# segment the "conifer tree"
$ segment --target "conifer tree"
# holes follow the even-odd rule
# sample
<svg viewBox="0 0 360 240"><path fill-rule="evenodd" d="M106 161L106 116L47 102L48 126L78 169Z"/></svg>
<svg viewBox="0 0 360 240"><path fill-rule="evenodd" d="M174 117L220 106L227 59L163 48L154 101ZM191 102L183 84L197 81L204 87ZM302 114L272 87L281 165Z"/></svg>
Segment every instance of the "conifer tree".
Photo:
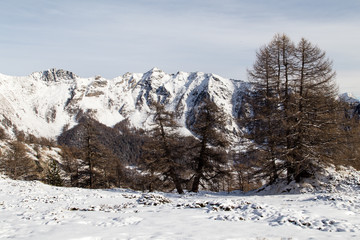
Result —
<svg viewBox="0 0 360 240"><path fill-rule="evenodd" d="M207 97L206 97L197 109L195 109L195 121L192 127L192 130L199 140L196 147L196 154L193 160L193 169L195 173L193 177L193 182L191 191L195 192L199 192L199 187L202 183L202 181L209 183L217 179L226 173L225 164L226 166L226 154L224 150L228 145L229 143L222 131L226 120L225 115L218 106Z"/></svg>
<svg viewBox="0 0 360 240"><path fill-rule="evenodd" d="M328 161L335 150L336 140L339 135L337 119L338 119L339 104L336 100L337 94L337 89L334 81L335 73L332 69L332 62L326 58L326 53L303 38L296 47L286 35L277 34L271 42L260 49L257 54L257 59L252 69L247 72L253 87L250 91L248 103L252 111L246 120L251 120L249 126L249 135L255 144L255 148L260 154L262 171L269 177L270 183L275 182L281 172L286 172L289 180L299 181L304 177L313 175L319 163Z"/></svg>
<svg viewBox="0 0 360 240"><path fill-rule="evenodd" d="M115 182L120 182L121 175L119 175L121 172L122 165L119 159L106 147L98 140L99 131L96 127L95 122L91 119L84 119L82 124L84 128L83 145L82 149L83 151L83 158L86 169L85 173L88 177L88 181L87 186L91 188L100 187L108 187Z"/></svg>
<svg viewBox="0 0 360 240"><path fill-rule="evenodd" d="M343 119L340 126L340 130L342 133L343 137L338 139L339 150L337 155L334 159L334 164L339 165L351 166L360 171L360 126L359 122L360 118L359 112L360 108L360 103L349 103L345 101L341 100L341 103L344 110Z"/></svg>
<svg viewBox="0 0 360 240"><path fill-rule="evenodd" d="M46 176L46 180L48 184L56 186L63 186L63 180L60 175L60 169L57 162L53 159L51 159L49 165L48 171Z"/></svg>
<svg viewBox="0 0 360 240"><path fill-rule="evenodd" d="M154 103L152 107L154 114L153 118L154 122L154 126L150 132L150 137L143 146L143 154L141 158L142 163L152 174L159 173L164 176L164 180L169 179L170 178L178 193L180 194L184 193L183 188L183 184L184 180L181 175L185 172L186 163L184 161L183 146L180 141L180 137L177 131L179 126L175 121L173 113L165 110L164 106L158 103Z"/></svg>
<svg viewBox="0 0 360 240"><path fill-rule="evenodd" d="M80 164L80 160L76 159L75 155L78 150L78 149L65 146L60 146L61 151L60 153L61 157L64 171L70 176L70 186L75 187L79 187Z"/></svg>
<svg viewBox="0 0 360 240"><path fill-rule="evenodd" d="M339 130L341 117L339 113L342 112L339 101L337 100L338 90L335 81L335 73L332 68L332 62L326 58L326 53L305 39L301 39L296 48L295 57L295 80L293 86L293 96L292 105L293 113L290 126L292 130L290 138L292 144L288 147L287 170L289 180L293 179L297 181L304 177L313 175L317 167L320 162L324 163L329 162L334 158L335 154L339 149L338 141L343 137Z"/></svg>
<svg viewBox="0 0 360 240"><path fill-rule="evenodd" d="M4 153L2 157L3 167L6 174L10 177L14 179L32 179L36 178L36 166L34 162L28 155L26 150L26 146L21 142L17 141L9 142L9 149Z"/></svg>

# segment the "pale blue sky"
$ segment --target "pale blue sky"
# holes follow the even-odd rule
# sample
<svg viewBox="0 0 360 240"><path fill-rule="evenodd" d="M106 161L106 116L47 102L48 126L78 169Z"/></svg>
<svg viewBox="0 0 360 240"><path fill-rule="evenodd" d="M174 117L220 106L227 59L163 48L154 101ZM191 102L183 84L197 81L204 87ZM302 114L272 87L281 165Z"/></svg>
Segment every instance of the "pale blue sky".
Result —
<svg viewBox="0 0 360 240"><path fill-rule="evenodd" d="M261 46L269 42L275 33L285 33L296 42L303 36L327 52L328 57L334 61L334 68L337 72L337 80L341 91L351 91L360 96L360 87L357 83L360 79L360 0L248 0L117 0L0 0L0 72L9 75L27 75L34 71L40 71L50 68L63 68L83 77L101 75L107 78L113 78L128 72L144 72L155 66L169 73L180 71L193 71L212 72L228 78L246 79L246 69L251 67L255 58L255 51Z"/></svg>

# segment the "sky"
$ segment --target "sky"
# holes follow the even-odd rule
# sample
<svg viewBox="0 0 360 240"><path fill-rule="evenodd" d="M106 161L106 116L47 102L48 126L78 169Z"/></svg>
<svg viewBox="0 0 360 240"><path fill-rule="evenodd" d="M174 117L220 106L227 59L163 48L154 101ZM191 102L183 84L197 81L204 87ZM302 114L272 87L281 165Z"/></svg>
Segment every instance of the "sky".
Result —
<svg viewBox="0 0 360 240"><path fill-rule="evenodd" d="M360 98L360 87L357 83L360 79L360 0L354 0L217 0L60 0L0 0L0 73L18 76L24 76L36 71L41 71L51 68L66 69L82 77L102 76L109 79L122 75L127 72L146 72L155 66L170 74L178 71L214 73L227 78L247 80L246 70L252 67L257 49L270 42L276 33L286 33L295 43L303 37L327 52L327 57L333 61L333 68L337 73L337 82L341 92L352 92Z"/></svg>

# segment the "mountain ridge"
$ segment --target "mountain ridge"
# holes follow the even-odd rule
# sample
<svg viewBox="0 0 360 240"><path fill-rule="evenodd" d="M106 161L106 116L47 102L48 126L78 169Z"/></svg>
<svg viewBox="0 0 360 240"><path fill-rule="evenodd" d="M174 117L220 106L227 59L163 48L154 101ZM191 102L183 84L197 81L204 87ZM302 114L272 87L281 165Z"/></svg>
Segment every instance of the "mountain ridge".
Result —
<svg viewBox="0 0 360 240"><path fill-rule="evenodd" d="M7 132L11 134L16 129L42 137L54 138L59 135L64 127L71 127L76 125L78 120L81 116L86 115L108 126L112 126L127 118L134 127L148 129L152 121L149 115L152 111L149 106L153 101L164 103L166 108L177 113L178 120L182 128L181 132L186 135L191 134L188 129L187 120L192 113L192 109L199 104L202 98L207 94L218 106L223 109L228 118L227 130L230 134L239 135L241 131L236 123L236 118L238 109L233 106L241 106L241 100L238 96L246 84L242 81L227 79L212 73L194 72L189 73L180 71L174 74L169 74L155 67L144 73L126 73L113 79L106 79L100 76L85 78L80 77L70 71L54 68L33 73L27 76L17 77L0 74L0 100L3 104L0 108L0 122Z"/></svg>

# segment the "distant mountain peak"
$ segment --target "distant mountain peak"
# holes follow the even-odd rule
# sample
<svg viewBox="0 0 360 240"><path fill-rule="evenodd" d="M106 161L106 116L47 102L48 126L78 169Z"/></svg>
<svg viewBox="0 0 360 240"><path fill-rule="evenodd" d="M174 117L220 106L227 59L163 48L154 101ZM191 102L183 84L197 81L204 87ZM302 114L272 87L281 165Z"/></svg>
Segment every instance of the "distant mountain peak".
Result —
<svg viewBox="0 0 360 240"><path fill-rule="evenodd" d="M164 72L162 70L156 67L154 67L147 72Z"/></svg>
<svg viewBox="0 0 360 240"><path fill-rule="evenodd" d="M354 96L351 92L346 92L342 94L341 93L339 97L344 101L350 103L360 103L360 100Z"/></svg>

